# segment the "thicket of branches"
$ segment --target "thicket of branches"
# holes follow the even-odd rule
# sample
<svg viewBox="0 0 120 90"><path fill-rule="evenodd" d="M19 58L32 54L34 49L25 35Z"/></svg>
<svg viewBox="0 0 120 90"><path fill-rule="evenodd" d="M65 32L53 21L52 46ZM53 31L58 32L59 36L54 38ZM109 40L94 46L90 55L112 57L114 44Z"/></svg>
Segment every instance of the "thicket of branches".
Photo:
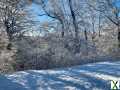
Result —
<svg viewBox="0 0 120 90"><path fill-rule="evenodd" d="M91 62L102 61L98 58L105 57L119 57L120 41L120 21L119 19L120 7L115 0L59 0L5 0L0 0L0 21L1 25L4 29L4 32L6 32L8 41L7 45L5 46L6 50L12 51L15 53L11 57L13 60L9 62L11 66L14 70L39 69L45 69L58 67L69 66L73 65L86 63ZM36 16L42 17L45 16L50 18L50 21L40 21L35 19L36 17L33 12L29 10L32 5L36 5L39 9L40 13ZM1 37L2 40L5 37ZM1 48L0 51L4 51ZM2 32L2 27L0 32ZM14 51L13 49L14 46Z"/></svg>

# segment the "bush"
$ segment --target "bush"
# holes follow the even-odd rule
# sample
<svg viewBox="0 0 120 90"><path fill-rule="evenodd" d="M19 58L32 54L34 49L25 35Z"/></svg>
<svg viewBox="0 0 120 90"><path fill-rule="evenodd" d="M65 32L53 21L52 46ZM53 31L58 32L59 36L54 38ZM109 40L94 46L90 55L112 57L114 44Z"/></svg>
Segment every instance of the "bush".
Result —
<svg viewBox="0 0 120 90"><path fill-rule="evenodd" d="M16 51L16 49L12 46L10 46L9 48L11 49L8 49L9 43L10 45L10 43L6 33L5 34L4 28L1 27L0 36L0 72L3 73L7 73L15 71L14 70L12 66L13 61L14 63L14 58ZM12 45L12 42L11 44Z"/></svg>

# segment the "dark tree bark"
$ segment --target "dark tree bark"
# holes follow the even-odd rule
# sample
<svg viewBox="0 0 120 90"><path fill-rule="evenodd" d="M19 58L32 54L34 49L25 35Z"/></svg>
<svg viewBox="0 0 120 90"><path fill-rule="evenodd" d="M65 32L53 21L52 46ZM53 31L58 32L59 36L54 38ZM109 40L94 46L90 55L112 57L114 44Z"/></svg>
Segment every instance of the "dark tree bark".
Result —
<svg viewBox="0 0 120 90"><path fill-rule="evenodd" d="M75 32L75 52L73 53L79 53L80 51L80 44L78 34L78 25L76 21L76 17L72 4L72 0L69 0L69 5L71 14L73 21L72 19L73 23Z"/></svg>
<svg viewBox="0 0 120 90"><path fill-rule="evenodd" d="M86 41L88 40L87 33L86 27L84 33Z"/></svg>
<svg viewBox="0 0 120 90"><path fill-rule="evenodd" d="M93 32L92 39L96 38L95 37L95 23L93 21L92 24L93 30L92 28Z"/></svg>
<svg viewBox="0 0 120 90"><path fill-rule="evenodd" d="M120 49L120 25L118 25L118 46Z"/></svg>
<svg viewBox="0 0 120 90"><path fill-rule="evenodd" d="M72 6L72 0L69 0L69 4L72 17L73 21L73 23L75 30L75 36L77 40L78 37L78 24L76 22L76 18L75 13Z"/></svg>
<svg viewBox="0 0 120 90"><path fill-rule="evenodd" d="M101 12L99 15L99 38L101 35Z"/></svg>

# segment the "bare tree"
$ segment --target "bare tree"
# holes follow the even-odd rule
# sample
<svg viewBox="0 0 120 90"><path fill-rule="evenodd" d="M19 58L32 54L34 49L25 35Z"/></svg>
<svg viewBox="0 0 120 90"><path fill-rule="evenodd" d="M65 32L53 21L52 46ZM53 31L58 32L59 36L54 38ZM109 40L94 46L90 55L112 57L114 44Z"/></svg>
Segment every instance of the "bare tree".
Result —
<svg viewBox="0 0 120 90"><path fill-rule="evenodd" d="M62 1L61 2L56 0L48 0L46 4L46 1L42 0L40 0L40 6L41 4L43 11L44 9L44 13L39 15L40 16L46 15L47 16L52 18L53 19L58 20L61 24L62 27L61 36L64 37L65 31L65 22L64 9L62 4L60 4ZM38 2L37 1L37 3L38 3Z"/></svg>
<svg viewBox="0 0 120 90"><path fill-rule="evenodd" d="M0 21L5 27L7 34L9 38L9 40L15 39L13 38L19 36L20 36L27 30L25 30L27 26L27 28L32 25L33 21L30 21L32 20L25 18L27 17L26 13L28 12L25 12L23 8L25 8L26 4L25 6L26 2L23 1L25 0L3 0L1 1L0 2L0 16L1 14L0 19L1 17ZM29 24L29 25L26 24L30 23Z"/></svg>
<svg viewBox="0 0 120 90"><path fill-rule="evenodd" d="M102 13L104 16L114 24L117 26L118 30L118 44L119 42L118 46L120 47L120 19L119 15L120 11L119 5L117 5L117 1L113 0L101 0L103 1L99 0L94 0L94 1L96 5L93 5L89 3L87 4L95 10Z"/></svg>

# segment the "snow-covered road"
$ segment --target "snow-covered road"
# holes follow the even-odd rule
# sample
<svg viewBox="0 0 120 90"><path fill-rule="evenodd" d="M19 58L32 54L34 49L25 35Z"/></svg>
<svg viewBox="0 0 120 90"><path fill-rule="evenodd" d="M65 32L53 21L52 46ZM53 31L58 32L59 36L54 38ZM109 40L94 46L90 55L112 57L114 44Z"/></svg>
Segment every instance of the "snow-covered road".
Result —
<svg viewBox="0 0 120 90"><path fill-rule="evenodd" d="M1 76L0 77L0 90L110 90L110 80L120 80L120 62L101 62L99 63L90 64L79 66L75 66L77 67L59 69L51 70L33 70L18 72L11 75Z"/></svg>

